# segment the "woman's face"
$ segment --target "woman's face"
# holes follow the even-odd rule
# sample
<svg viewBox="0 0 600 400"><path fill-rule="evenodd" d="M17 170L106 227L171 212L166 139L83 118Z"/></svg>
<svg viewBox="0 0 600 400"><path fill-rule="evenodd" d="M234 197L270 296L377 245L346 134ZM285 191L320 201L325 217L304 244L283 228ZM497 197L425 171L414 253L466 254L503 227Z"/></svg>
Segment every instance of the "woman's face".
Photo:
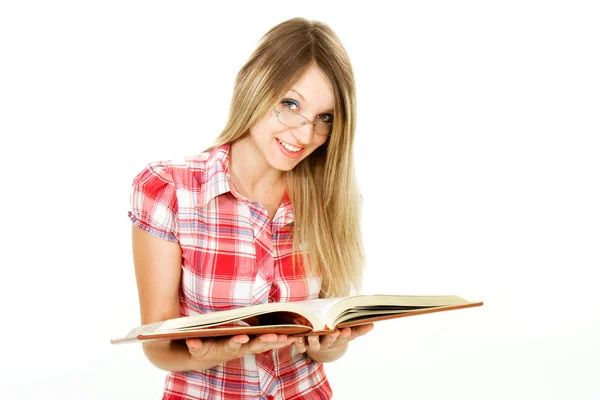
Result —
<svg viewBox="0 0 600 400"><path fill-rule="evenodd" d="M307 157L317 148L326 142L327 137L314 132L313 125L308 123L298 128L291 128L281 123L272 108L266 115L250 128L250 137L269 165L277 170L286 171L293 169L300 161ZM318 121L333 122L334 96L332 87L328 79L318 67L313 66L297 81L276 106L277 110L281 111L285 110L295 112L312 121Z"/></svg>

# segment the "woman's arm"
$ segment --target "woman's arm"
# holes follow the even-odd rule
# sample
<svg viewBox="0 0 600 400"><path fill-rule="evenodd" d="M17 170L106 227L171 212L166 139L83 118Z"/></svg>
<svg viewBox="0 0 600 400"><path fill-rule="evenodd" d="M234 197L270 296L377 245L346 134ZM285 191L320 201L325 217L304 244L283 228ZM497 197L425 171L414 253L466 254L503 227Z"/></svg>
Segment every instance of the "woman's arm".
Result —
<svg viewBox="0 0 600 400"><path fill-rule="evenodd" d="M155 237L134 225L132 229L132 240L133 256L140 308L141 324L145 324L179 317L179 287L181 276L181 249L179 244ZM184 342L178 341L156 341L142 344L146 357L158 368L171 371L180 371L192 369L192 360Z"/></svg>
<svg viewBox="0 0 600 400"><path fill-rule="evenodd" d="M133 254L138 291L142 324L147 324L168 319L180 317L179 300L179 288L181 276L181 249L179 244L155 237L134 225L132 235ZM142 344L146 357L158 368L169 371L204 370L248 354L255 354L289 345L296 339L288 339L286 335L264 334L251 340L247 335L239 335L223 339L189 339L185 341L156 341Z"/></svg>

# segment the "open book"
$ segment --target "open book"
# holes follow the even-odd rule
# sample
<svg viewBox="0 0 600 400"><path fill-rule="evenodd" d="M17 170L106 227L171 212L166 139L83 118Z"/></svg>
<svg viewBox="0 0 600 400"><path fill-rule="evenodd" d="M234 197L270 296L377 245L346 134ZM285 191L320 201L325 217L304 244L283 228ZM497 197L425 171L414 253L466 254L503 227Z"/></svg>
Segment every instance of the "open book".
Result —
<svg viewBox="0 0 600 400"><path fill-rule="evenodd" d="M230 336L240 334L254 335L268 333L276 333L292 335L304 335L325 334L338 328L355 326L377 321L422 314L480 306L483 302L470 302L458 296L416 296L394 295L359 295L355 296L309 300L299 302L277 303L268 303L228 310L171 319L140 326L132 330L124 337L112 340L111 343L126 343L150 340L169 340L196 337L207 337Z"/></svg>

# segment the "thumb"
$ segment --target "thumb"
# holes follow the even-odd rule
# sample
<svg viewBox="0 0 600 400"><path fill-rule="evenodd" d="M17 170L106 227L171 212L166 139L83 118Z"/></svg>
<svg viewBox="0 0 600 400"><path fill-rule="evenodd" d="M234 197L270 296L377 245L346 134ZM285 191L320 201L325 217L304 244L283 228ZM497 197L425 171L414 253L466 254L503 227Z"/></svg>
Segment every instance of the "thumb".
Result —
<svg viewBox="0 0 600 400"><path fill-rule="evenodd" d="M202 347L202 341L198 338L187 338L186 340L186 344L189 348L198 349Z"/></svg>
<svg viewBox="0 0 600 400"><path fill-rule="evenodd" d="M248 337L244 338L238 335L230 338L223 343L223 347L226 353L228 354L232 354L237 353L240 349L242 345L248 341Z"/></svg>

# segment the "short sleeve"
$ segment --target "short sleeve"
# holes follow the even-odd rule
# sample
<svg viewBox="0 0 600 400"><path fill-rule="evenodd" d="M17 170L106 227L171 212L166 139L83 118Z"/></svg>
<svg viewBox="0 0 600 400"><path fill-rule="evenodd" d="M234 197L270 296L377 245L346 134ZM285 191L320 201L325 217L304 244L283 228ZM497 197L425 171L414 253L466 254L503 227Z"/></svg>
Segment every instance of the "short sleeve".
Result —
<svg viewBox="0 0 600 400"><path fill-rule="evenodd" d="M130 197L131 209L128 214L134 225L157 237L171 241L178 241L177 212L177 206L176 189L170 169L164 162L155 162L150 164L134 178Z"/></svg>

